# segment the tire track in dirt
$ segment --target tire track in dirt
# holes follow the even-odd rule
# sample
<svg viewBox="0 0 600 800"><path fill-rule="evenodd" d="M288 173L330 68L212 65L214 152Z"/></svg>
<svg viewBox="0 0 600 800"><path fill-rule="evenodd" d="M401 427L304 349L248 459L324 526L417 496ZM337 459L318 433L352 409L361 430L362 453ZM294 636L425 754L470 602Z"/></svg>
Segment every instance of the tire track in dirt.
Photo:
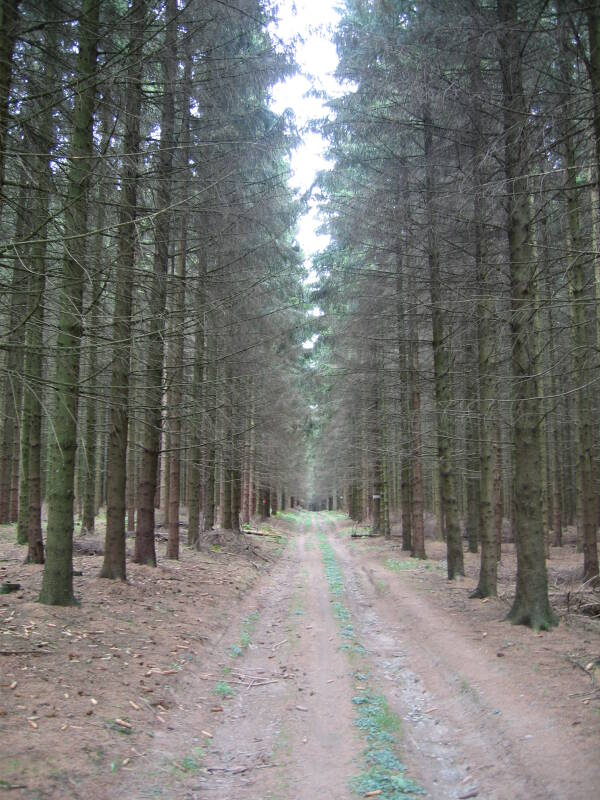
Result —
<svg viewBox="0 0 600 800"><path fill-rule="evenodd" d="M544 703L542 693L533 697L518 685L509 671L501 670L471 642L472 631L453 619L440 616L439 611L404 575L393 575L375 560L354 553L351 546L328 530L328 538L345 576L347 599L361 643L368 651L375 679L384 687L391 707L404 719L406 761L411 772L435 800L477 797L487 800L512 800L526 797L530 800L588 800L600 784L600 769L588 743L585 753L573 737L564 734L564 721L553 717Z"/></svg>
<svg viewBox="0 0 600 800"><path fill-rule="evenodd" d="M242 689L227 706L224 724L215 734L210 753L210 764L233 770L241 763L241 750L256 750L263 764L251 764L245 773L225 772L207 784L202 796L217 798L292 800L345 800L350 797L347 783L360 752L360 744L353 728L352 689L349 663L339 648L338 632L330 610L327 589L311 526L292 540L277 572L262 590L257 602L260 616L251 646L239 666L246 676L275 675L278 682L261 688Z"/></svg>
<svg viewBox="0 0 600 800"><path fill-rule="evenodd" d="M222 641L223 652L218 665L214 662L210 674L199 671L190 691L201 707L197 713L172 722L171 730L161 732L154 743L155 763L172 764L174 769L163 769L129 795L140 800L165 796L172 800L307 800L351 800L348 784L360 757L362 744L354 725L352 670L345 653L341 651L338 628L331 612L328 591L311 520L307 514L304 529L292 536L278 563L249 596L246 605L247 613L259 612L247 646L240 657L231 656L231 647L241 635L233 627ZM235 696L222 700L213 694L217 681L235 688ZM206 706L224 709L212 715L212 726L207 730ZM186 754L197 754L202 747L201 757L186 759ZM210 739L202 733L203 728L213 735ZM189 770L175 767L188 764Z"/></svg>

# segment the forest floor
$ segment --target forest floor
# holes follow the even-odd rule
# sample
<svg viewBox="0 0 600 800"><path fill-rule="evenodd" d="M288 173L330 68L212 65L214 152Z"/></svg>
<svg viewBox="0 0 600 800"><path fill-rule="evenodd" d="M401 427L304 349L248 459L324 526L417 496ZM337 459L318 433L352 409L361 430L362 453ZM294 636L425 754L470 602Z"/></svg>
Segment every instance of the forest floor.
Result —
<svg viewBox="0 0 600 800"><path fill-rule="evenodd" d="M128 584L98 579L101 556L78 552L74 566L83 573L74 580L81 606L57 609L36 603L42 568L21 563L25 551L13 544L14 527L0 527L0 580L18 581L23 589L0 598L0 796L20 800L158 798L173 800L349 800L360 795L395 800L426 795L434 800L478 797L484 800L583 800L597 795L600 777L600 621L579 614L585 597L577 578L580 559L571 544L553 552L549 564L552 597L561 614L560 628L541 634L505 623L514 577L514 551L506 544L501 567L501 597L493 601L470 600L467 593L476 585L477 555L466 554L467 577L450 585L445 578L443 544L428 540L428 562L409 560L396 539L353 538L347 520L334 513L288 513L270 521L266 537L250 536L251 550L232 551L215 544L205 553L183 548L181 562L161 560L158 569L130 565ZM77 538L93 551L93 538Z"/></svg>

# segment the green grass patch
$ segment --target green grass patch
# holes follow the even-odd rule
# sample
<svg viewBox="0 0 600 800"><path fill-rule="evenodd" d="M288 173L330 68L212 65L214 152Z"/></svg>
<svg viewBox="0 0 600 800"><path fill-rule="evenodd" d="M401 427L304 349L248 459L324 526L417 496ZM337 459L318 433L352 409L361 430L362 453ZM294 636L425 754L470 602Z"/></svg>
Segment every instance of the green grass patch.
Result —
<svg viewBox="0 0 600 800"><path fill-rule="evenodd" d="M351 530L351 538L371 538L371 528L367 526L354 525Z"/></svg>
<svg viewBox="0 0 600 800"><path fill-rule="evenodd" d="M199 771L203 766L203 761L205 754L202 747L195 747L191 754L186 756L179 762L173 764L173 770L175 773L188 774Z"/></svg>
<svg viewBox="0 0 600 800"><path fill-rule="evenodd" d="M350 790L361 796L372 793L380 800L405 800L424 794L424 790L405 776L406 769L395 753L400 745L401 725L399 717L390 709L385 698L371 690L368 673L364 669L355 671L354 678L360 685L360 693L352 699L357 711L355 723L365 738L367 746L363 754L365 769L349 782ZM343 575L337 563L335 553L323 532L318 532L317 536L331 599L333 615L338 622L343 643L341 648L347 651L350 661L358 660L362 664L365 651L356 637L351 615L344 602L345 591Z"/></svg>
<svg viewBox="0 0 600 800"><path fill-rule="evenodd" d="M336 536L343 538L369 538L371 535L371 529L367 526L363 526L355 524L351 524L343 527L336 531Z"/></svg>
<svg viewBox="0 0 600 800"><path fill-rule="evenodd" d="M279 511L276 518L281 519L295 523L299 523L302 519L302 514L289 510L287 511Z"/></svg>
<svg viewBox="0 0 600 800"><path fill-rule="evenodd" d="M384 562L384 566L391 571L396 573L409 570L414 569L417 563L408 559L400 561L399 559L389 558Z"/></svg>
<svg viewBox="0 0 600 800"><path fill-rule="evenodd" d="M213 693L218 696L225 699L234 696L234 691L226 681L218 681L215 686Z"/></svg>
<svg viewBox="0 0 600 800"><path fill-rule="evenodd" d="M333 549L322 532L318 532L318 540L321 551L323 564L332 604L332 612L339 625L341 635L344 640L342 649L353 654L365 652L363 646L357 640L350 613L342 599L345 593L343 577L338 565Z"/></svg>
<svg viewBox="0 0 600 800"><path fill-rule="evenodd" d="M416 559L406 559L400 560L392 558L385 559L384 565L387 569L393 572L398 573L403 571L420 570L424 569L430 571L440 568L438 564L433 564L429 561Z"/></svg>
<svg viewBox="0 0 600 800"><path fill-rule="evenodd" d="M359 711L355 723L366 738L367 747L363 754L366 762L366 769L350 781L350 787L353 792L363 796L368 793L381 792L378 796L384 800L400 800L424 794L424 790L413 781L405 777L405 768L396 755L395 751L399 744L401 726L399 718L390 709L384 697L373 693L368 688L365 692L353 698L353 702Z"/></svg>
<svg viewBox="0 0 600 800"><path fill-rule="evenodd" d="M349 518L347 514L341 511L336 511L330 510L332 511L325 511L320 513L327 518L335 520L345 519Z"/></svg>
<svg viewBox="0 0 600 800"><path fill-rule="evenodd" d="M257 623L259 616L258 612L256 611L248 615L244 620L242 624L242 629L239 643L232 644L229 649L229 655L233 658L237 658L241 656L251 643L251 638Z"/></svg>

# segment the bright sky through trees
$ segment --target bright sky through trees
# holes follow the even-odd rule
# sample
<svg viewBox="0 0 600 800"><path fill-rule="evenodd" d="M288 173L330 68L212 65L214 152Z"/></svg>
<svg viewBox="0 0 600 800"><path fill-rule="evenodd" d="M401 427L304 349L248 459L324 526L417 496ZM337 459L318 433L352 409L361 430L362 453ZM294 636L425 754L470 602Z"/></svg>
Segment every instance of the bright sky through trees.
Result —
<svg viewBox="0 0 600 800"><path fill-rule="evenodd" d="M294 152L291 159L292 175L291 184L301 192L308 191L318 171L327 167L327 162L324 157L325 141L319 134L307 131L307 124L312 119L324 116L327 112L323 101L313 93L325 91L330 97L340 93L340 87L333 76L337 63L336 49L331 39L331 31L339 17L332 0L282 0L279 4L279 22L275 33L285 44L294 43L300 73L275 87L273 91L273 109L280 113L289 108L293 109L303 142ZM327 244L329 237L316 234L319 224L317 207L311 203L310 212L299 221L298 240L308 259Z"/></svg>

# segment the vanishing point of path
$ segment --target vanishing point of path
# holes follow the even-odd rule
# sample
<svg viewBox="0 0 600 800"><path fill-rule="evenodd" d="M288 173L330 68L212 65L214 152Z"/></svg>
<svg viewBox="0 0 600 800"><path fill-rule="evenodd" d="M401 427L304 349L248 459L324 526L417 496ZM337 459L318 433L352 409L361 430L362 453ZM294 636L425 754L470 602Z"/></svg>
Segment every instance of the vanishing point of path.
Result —
<svg viewBox="0 0 600 800"><path fill-rule="evenodd" d="M336 536L333 523L322 514L302 514L280 560L245 601L247 613L238 629L227 630L214 665L192 678L187 690L198 706L198 720L189 716L154 738L155 762L179 764L176 770L159 769L126 791L133 798L167 797L173 800L344 800L368 794L370 764L364 759L367 748L386 764L402 762L408 770L400 775L408 794L389 794L394 800L410 796L415 782L434 800L478 797L484 800L584 800L595 795L600 784L600 767L593 743L580 741L554 716L551 705L526 692L501 658L492 663L479 649L477 632L467 629L463 620L441 618L424 592L398 575L393 582L383 566L359 551L351 540ZM211 711L212 724L205 723L207 706Z"/></svg>

